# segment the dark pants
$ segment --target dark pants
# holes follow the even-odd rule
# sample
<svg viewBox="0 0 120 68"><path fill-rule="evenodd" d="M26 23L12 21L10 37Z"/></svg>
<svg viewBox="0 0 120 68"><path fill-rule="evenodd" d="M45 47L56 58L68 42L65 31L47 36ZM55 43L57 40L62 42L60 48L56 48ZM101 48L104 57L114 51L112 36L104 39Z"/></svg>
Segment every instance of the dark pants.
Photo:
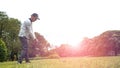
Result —
<svg viewBox="0 0 120 68"><path fill-rule="evenodd" d="M22 63L23 58L25 58L25 61L28 62L29 62L29 58L28 49L28 45L27 38L25 37L19 37L20 41L21 41L22 47L21 53L18 59L18 62Z"/></svg>

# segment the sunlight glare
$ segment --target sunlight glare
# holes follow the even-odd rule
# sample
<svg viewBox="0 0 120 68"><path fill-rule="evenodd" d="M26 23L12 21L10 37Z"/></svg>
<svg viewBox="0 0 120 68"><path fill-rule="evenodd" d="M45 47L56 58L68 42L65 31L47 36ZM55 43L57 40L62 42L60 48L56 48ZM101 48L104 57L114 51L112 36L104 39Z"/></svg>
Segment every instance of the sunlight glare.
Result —
<svg viewBox="0 0 120 68"><path fill-rule="evenodd" d="M11 17L17 18L22 21L27 18L31 15L31 13L35 12L39 14L41 20L34 24L33 27L35 32L38 32L45 37L46 40L52 44L57 45L59 46L60 44L67 43L71 45L75 46L80 43L80 42L84 37L88 37L91 38L98 35L107 30L119 30L120 20L120 10L118 9L120 5L119 2L120 4L119 0L80 0L24 0L24 3L23 0L12 0L14 1L8 0L1 0L0 5L1 10L6 12L10 18ZM27 2L27 6L26 4Z"/></svg>

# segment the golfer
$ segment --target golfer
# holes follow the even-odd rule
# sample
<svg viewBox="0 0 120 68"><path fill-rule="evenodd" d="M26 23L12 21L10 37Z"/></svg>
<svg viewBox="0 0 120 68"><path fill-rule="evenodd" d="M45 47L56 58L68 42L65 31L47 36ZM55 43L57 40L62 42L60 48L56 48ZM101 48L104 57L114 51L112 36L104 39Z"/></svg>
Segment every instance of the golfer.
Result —
<svg viewBox="0 0 120 68"><path fill-rule="evenodd" d="M40 20L37 13L33 13L30 18L29 18L22 23L21 22L21 27L19 32L19 36L18 34L21 44L22 44L22 48L21 53L18 59L18 63L20 63L21 64L23 60L24 57L26 62L26 63L30 63L28 51L29 44L28 46L28 41L31 39L35 41L36 41L35 36L33 32L32 25L32 23L36 21L37 19Z"/></svg>

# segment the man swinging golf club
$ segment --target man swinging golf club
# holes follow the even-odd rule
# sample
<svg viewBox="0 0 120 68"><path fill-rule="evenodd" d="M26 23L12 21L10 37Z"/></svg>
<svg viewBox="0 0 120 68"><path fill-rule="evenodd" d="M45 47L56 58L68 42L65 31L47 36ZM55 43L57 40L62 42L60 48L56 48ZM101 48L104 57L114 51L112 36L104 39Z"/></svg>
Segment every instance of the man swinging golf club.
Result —
<svg viewBox="0 0 120 68"><path fill-rule="evenodd" d="M40 20L37 13L33 13L30 18L29 18L22 23L21 26L20 30L19 35L18 34L21 44L22 44L22 48L21 53L18 59L18 63L20 63L21 64L23 60L24 57L26 62L26 63L30 63L28 51L29 44L28 46L28 42L31 38L33 41L37 41L34 35L32 27L32 23L36 21L37 19Z"/></svg>

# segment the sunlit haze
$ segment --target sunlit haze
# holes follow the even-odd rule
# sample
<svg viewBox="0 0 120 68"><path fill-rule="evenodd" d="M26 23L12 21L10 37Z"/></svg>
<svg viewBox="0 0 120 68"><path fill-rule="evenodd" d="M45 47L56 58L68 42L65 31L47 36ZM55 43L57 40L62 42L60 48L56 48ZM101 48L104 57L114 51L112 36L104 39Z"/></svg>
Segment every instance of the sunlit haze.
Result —
<svg viewBox="0 0 120 68"><path fill-rule="evenodd" d="M0 11L5 11L9 17L11 17L19 19L21 21L25 21L23 20L29 18L31 14L35 12L38 13L41 20L37 21L33 25L34 31L39 33L44 36L47 41L54 45L59 45L63 43L67 44L76 45L85 37L91 38L100 34L105 31L110 30L119 30L120 28L120 1L118 0L0 0Z"/></svg>

